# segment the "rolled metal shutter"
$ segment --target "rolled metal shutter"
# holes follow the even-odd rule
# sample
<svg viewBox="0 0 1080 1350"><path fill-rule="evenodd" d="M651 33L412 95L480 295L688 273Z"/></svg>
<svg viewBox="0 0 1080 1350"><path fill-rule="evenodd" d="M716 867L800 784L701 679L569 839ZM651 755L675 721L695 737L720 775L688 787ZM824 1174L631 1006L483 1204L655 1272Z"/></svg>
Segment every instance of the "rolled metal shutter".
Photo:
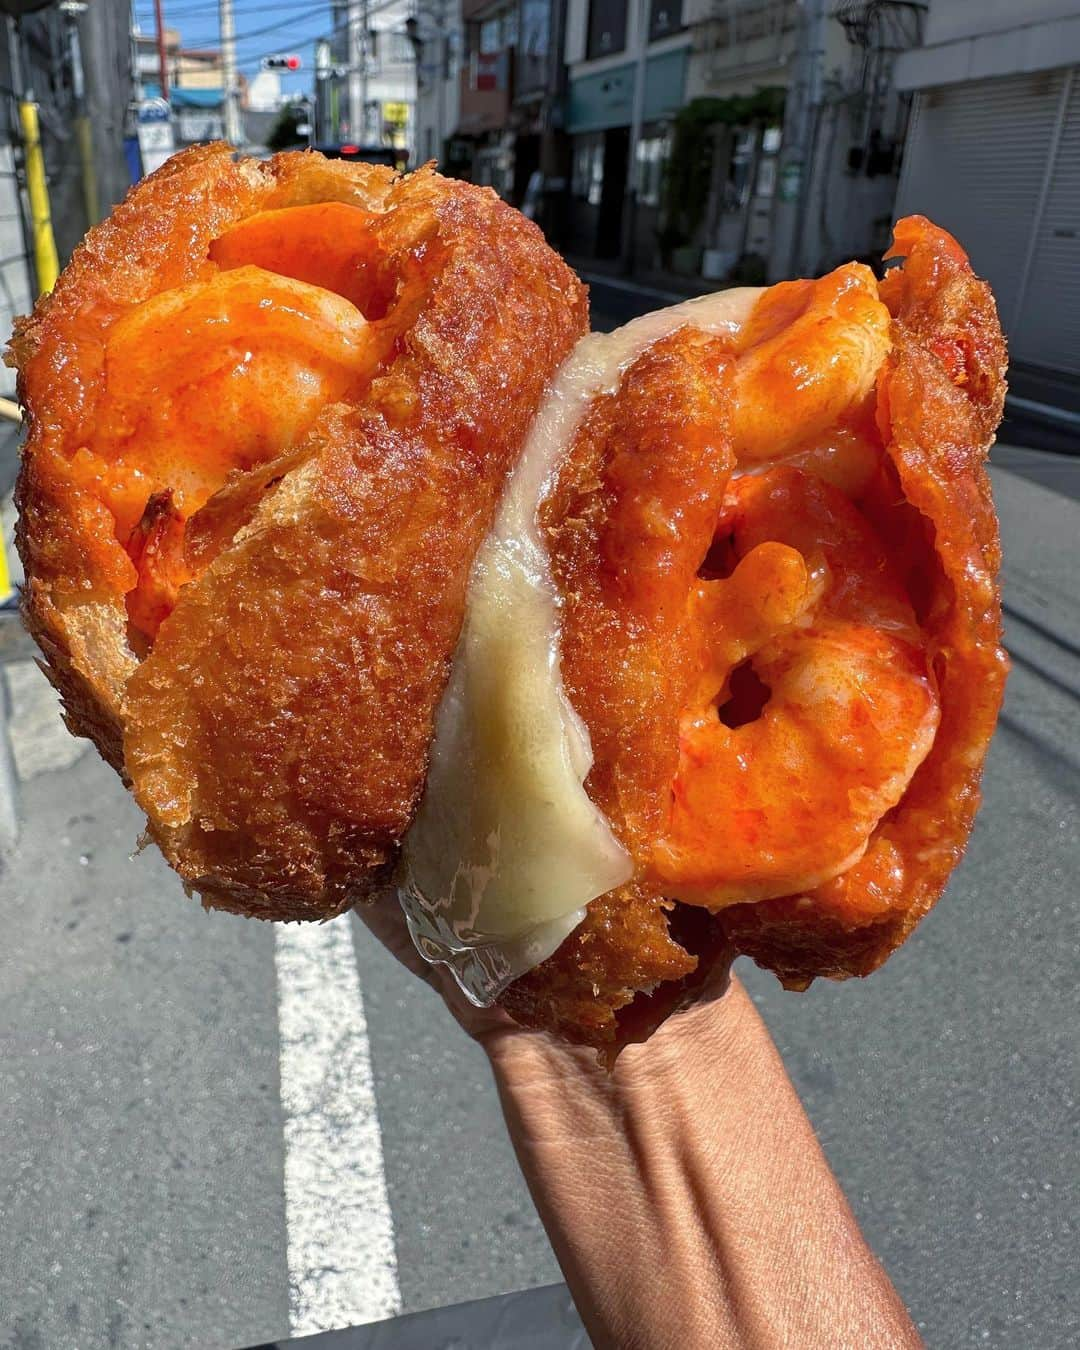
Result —
<svg viewBox="0 0 1080 1350"><path fill-rule="evenodd" d="M1012 344L1014 358L1062 371L1080 374L1080 74L1074 70L1043 209L1037 223L1028 281L1018 309Z"/></svg>
<svg viewBox="0 0 1080 1350"><path fill-rule="evenodd" d="M1025 302L1025 273L1068 72L1062 69L926 89L918 95L897 200L897 214L923 213L955 235L970 255L975 271L991 281L1014 358L1071 370L1076 364L1063 364L1064 352L1047 359L1047 342L1033 333L1040 325ZM1043 271L1058 254L1049 248L1037 251L1030 275L1041 295ZM1068 355L1076 363L1076 350Z"/></svg>

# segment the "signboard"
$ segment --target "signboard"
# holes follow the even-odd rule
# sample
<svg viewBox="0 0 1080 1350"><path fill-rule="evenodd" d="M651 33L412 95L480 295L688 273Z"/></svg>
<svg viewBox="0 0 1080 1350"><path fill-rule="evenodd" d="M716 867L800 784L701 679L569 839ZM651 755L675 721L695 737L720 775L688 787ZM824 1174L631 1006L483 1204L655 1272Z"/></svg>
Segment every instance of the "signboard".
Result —
<svg viewBox="0 0 1080 1350"><path fill-rule="evenodd" d="M475 53L474 58L474 70L473 89L480 91L496 91L499 86L498 78L501 52Z"/></svg>
<svg viewBox="0 0 1080 1350"><path fill-rule="evenodd" d="M145 99L138 106L136 117L138 142L144 173L151 173L175 153L176 147L170 106L163 98Z"/></svg>
<svg viewBox="0 0 1080 1350"><path fill-rule="evenodd" d="M177 114L177 130L181 143L192 143L220 139L224 138L224 121L221 113L213 109L199 109L181 108Z"/></svg>
<svg viewBox="0 0 1080 1350"><path fill-rule="evenodd" d="M382 103L382 117L384 122L403 129L407 126L408 114L409 105L405 102L387 101Z"/></svg>

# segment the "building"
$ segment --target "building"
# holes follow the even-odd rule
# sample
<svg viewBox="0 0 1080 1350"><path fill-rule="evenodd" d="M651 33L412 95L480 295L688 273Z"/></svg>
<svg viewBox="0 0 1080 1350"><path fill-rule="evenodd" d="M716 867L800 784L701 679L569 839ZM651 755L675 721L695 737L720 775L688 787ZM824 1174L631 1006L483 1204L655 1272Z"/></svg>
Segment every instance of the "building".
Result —
<svg viewBox="0 0 1080 1350"><path fill-rule="evenodd" d="M365 7L353 0L333 0L332 9L332 33L329 39L316 45L316 136L317 142L391 146L415 154L417 83L416 59L408 25L414 9L409 0L395 0Z"/></svg>
<svg viewBox="0 0 1080 1350"><path fill-rule="evenodd" d="M684 102L692 39L683 14L683 0L568 0L564 54L568 74L564 123L571 140L570 200L567 217L568 242L573 251L594 258L617 258L629 250L635 259L652 263L660 229L661 183L674 117Z"/></svg>
<svg viewBox="0 0 1080 1350"><path fill-rule="evenodd" d="M616 263L625 271L667 271L698 279L762 281L822 272L845 258L878 256L887 243L911 98L894 87L891 70L900 55L920 43L924 8L918 0L716 0L426 0L417 15L419 157L437 158L446 171L491 186L516 205L539 203L537 215L555 243L583 260Z"/></svg>
<svg viewBox="0 0 1080 1350"><path fill-rule="evenodd" d="M519 12L517 0L461 0L462 38L462 60L458 68L458 109L453 141L448 156L448 170L462 177L491 187L507 198L512 197L514 178L514 131L512 117Z"/></svg>
<svg viewBox="0 0 1080 1350"><path fill-rule="evenodd" d="M491 187L516 205L524 205L530 183L541 168L541 140L547 127L556 53L552 28L566 0L435 0L418 8L413 27L418 83L418 153L420 160L437 160L447 173Z"/></svg>
<svg viewBox="0 0 1080 1350"><path fill-rule="evenodd" d="M789 275L821 273L846 258L878 256L887 243L910 99L896 93L891 72L898 55L921 41L922 5L904 0L849 0L836 6L821 0L685 0L684 20L691 36L683 105L650 146L641 145L642 195L660 196L656 255L665 268L710 279L777 280ZM650 182L644 177L649 159L665 166Z"/></svg>
<svg viewBox="0 0 1080 1350"><path fill-rule="evenodd" d="M416 81L415 151L417 163L435 161L443 171L449 171L452 156L455 171L462 173L467 166L470 146L450 143L458 127L461 99L461 79L464 23L461 0L420 0L415 4L409 27L414 54Z"/></svg>
<svg viewBox="0 0 1080 1350"><path fill-rule="evenodd" d="M1002 0L973 5L962 0L931 0L924 47L905 55L897 64L896 83L916 96L897 207L898 213L922 212L956 234L969 252L975 270L992 282L1015 369L1027 366L1080 376L1080 3L1076 0L1027 0L1022 6Z"/></svg>
<svg viewBox="0 0 1080 1350"><path fill-rule="evenodd" d="M165 28L164 38L169 94L177 146L224 138L224 72L221 53L219 49L185 49L178 29ZM161 96L160 61L156 36L136 31L133 35L139 99L155 100ZM240 76L240 103L245 106L246 84Z"/></svg>

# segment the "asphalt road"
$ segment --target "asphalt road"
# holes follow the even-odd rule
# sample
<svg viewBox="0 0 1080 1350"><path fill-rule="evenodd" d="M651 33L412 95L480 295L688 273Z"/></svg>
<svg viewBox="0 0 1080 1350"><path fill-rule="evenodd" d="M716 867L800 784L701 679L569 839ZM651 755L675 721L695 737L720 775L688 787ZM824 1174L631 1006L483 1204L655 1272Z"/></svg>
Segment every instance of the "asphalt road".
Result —
<svg viewBox="0 0 1080 1350"><path fill-rule="evenodd" d="M199 911L152 850L131 858L140 821L110 770L59 729L51 694L32 665L18 657L4 668L19 781L20 840L1 883L0 912L6 936L0 968L0 1346L23 1350L57 1347L230 1347L283 1336L289 1329L289 1238L283 1191L285 1156L273 928ZM744 969L860 1220L932 1346L1072 1347L1080 1334L1074 1269L1077 997L1078 727L1080 616L1072 581L1080 506L1002 471L995 478L1006 538L1009 639L1017 660L986 780L986 801L969 855L943 904L874 979L786 996L769 976ZM365 1010L402 1309L418 1309L553 1281L559 1275L504 1138L485 1064L429 993L394 966L356 924L355 951ZM344 1152L338 1160L343 1176L357 1161Z"/></svg>
<svg viewBox="0 0 1080 1350"><path fill-rule="evenodd" d="M283 1034L288 978L274 927L201 912L152 850L133 856L140 818L110 769L61 729L52 693L18 641L0 643L17 787L19 840L0 877L0 1350L232 1348L288 1335L297 1264L341 1261L341 1233L323 1232L327 1250L297 1254L296 1211L285 1202L296 1119L283 1083L304 1053ZM1080 1343L1075 1267L1077 964L1080 947L1075 896L1080 850L1080 608L1075 583L1080 516L1080 462L1002 448L995 482L1005 538L1008 639L1016 664L986 776L986 799L971 848L945 899L905 947L872 980L785 995L773 979L740 962L858 1216L933 1350L981 1346L1058 1350ZM377 1157L334 1116L334 1096L316 1091L303 1125L323 1131L343 1194L352 1178L377 1170L376 1203L389 1211L396 1305L406 1312L551 1282L560 1276L507 1144L484 1061L430 994L386 958L355 920L349 920L362 1013L351 1026L370 1071ZM598 327L663 302L661 297L594 289Z"/></svg>

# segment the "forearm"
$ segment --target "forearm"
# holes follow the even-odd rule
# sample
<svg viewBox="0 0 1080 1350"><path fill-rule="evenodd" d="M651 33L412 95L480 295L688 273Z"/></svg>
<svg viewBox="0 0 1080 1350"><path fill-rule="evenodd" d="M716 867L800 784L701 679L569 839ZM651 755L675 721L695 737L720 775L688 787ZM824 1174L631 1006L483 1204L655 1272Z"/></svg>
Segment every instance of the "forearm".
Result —
<svg viewBox="0 0 1080 1350"><path fill-rule="evenodd" d="M922 1344L896 1294L861 1235L765 1029L741 987L736 984L725 997L670 1020L645 1047L629 1047L609 1077L589 1055L539 1035L498 1036L488 1047L512 1137L532 1194L595 1345L646 1350L734 1347L913 1347Z"/></svg>

